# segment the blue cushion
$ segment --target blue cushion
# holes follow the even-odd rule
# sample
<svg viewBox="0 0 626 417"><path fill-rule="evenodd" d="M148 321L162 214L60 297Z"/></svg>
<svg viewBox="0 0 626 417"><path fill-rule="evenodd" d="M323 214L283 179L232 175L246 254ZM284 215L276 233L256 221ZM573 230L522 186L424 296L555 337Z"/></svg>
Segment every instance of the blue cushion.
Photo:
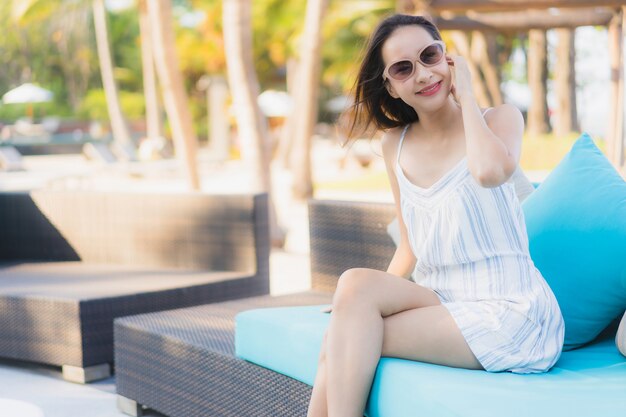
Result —
<svg viewBox="0 0 626 417"><path fill-rule="evenodd" d="M565 351L574 348L591 341L614 319L626 310L626 183L596 146L587 134L583 134L561 162L538 188L523 204L529 239L531 257L552 289L557 299L565 321Z"/></svg>
<svg viewBox="0 0 626 417"><path fill-rule="evenodd" d="M602 340L579 349L564 353L549 373L525 375L466 370L385 357L379 363L367 408L368 417L401 417L420 415L433 417L452 416L472 417L531 416L536 417L551 416L586 417L590 416L621 417L626 415L626 362L618 352L611 334ZM320 306L307 307L292 307L252 310L239 314L236 318L236 352L239 357L294 378L309 385L313 385L321 341L331 315L320 313Z"/></svg>
<svg viewBox="0 0 626 417"><path fill-rule="evenodd" d="M252 310L240 313L236 316L235 329L235 350L237 356L271 369L273 364L278 361L285 374L293 378L312 385L315 377L319 352L324 332L329 322L330 314L320 313L321 306L308 306L287 309L283 308L272 308ZM293 337L303 338L307 341L301 344L302 340L294 340Z"/></svg>

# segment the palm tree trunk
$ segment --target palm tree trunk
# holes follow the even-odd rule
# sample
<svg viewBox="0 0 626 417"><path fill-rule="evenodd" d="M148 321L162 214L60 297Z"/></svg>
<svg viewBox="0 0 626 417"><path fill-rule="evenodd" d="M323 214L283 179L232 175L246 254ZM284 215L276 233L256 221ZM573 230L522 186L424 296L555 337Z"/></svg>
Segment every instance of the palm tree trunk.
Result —
<svg viewBox="0 0 626 417"><path fill-rule="evenodd" d="M223 7L223 19L224 43L226 54L228 81L233 97L233 104L236 111L237 128L240 143L250 145L245 150L245 157L252 168L252 179L255 183L257 190L267 192L269 196L270 231L273 246L280 246L284 245L284 233L278 224L276 211L272 198L270 171L269 137L267 123L262 114L257 102L259 94L259 86L254 66L252 48L251 0L224 0Z"/></svg>
<svg viewBox="0 0 626 417"><path fill-rule="evenodd" d="M311 169L311 156L312 138L318 114L318 98L321 58L321 28L323 16L328 4L328 0L307 0L306 18L302 46L302 54L297 74L298 79L297 86L299 87L293 114L294 118L294 153L295 163L291 164L294 169L294 176L293 191L296 198L305 199L313 196L313 187Z"/></svg>
<svg viewBox="0 0 626 417"><path fill-rule="evenodd" d="M163 136L162 127L162 123L158 98L157 84L153 53L153 45L150 27L150 22L146 2L149 0L139 0L138 6L139 12L139 23L141 43L142 72L143 78L144 96L146 111L147 138L151 139Z"/></svg>
<svg viewBox="0 0 626 417"><path fill-rule="evenodd" d="M190 187L194 190L200 190L200 183L197 166L197 139L194 132L186 94L176 55L171 0L151 0L147 2L152 37L154 58L164 100L167 115L172 131L176 153L181 159L185 167Z"/></svg>
<svg viewBox="0 0 626 417"><path fill-rule="evenodd" d="M277 162L284 168L291 169L291 164L293 147L294 125L295 116L293 110L287 117L281 131L280 135L279 144L276 157ZM287 92L293 99L296 95L297 87L296 87L298 63L295 59L291 58L287 60L286 67L286 76Z"/></svg>
<svg viewBox="0 0 626 417"><path fill-rule="evenodd" d="M130 134L122 113L116 83L114 78L112 61L109 44L106 17L106 10L104 4L104 0L93 0L92 6L93 10L97 52L99 60L102 82L105 93L110 121L114 139L116 143L122 150L129 151L132 145Z"/></svg>
<svg viewBox="0 0 626 417"><path fill-rule="evenodd" d="M249 145L243 152L248 164L253 167L252 171L259 190L268 191L270 184L269 161L267 149L269 139L267 125L259 108L257 102L260 90L254 67L252 52L252 35L250 10L252 6L250 0L225 0L223 5L224 33L224 40L227 63L228 81L233 97L233 106L237 109L236 114L238 135L242 145Z"/></svg>

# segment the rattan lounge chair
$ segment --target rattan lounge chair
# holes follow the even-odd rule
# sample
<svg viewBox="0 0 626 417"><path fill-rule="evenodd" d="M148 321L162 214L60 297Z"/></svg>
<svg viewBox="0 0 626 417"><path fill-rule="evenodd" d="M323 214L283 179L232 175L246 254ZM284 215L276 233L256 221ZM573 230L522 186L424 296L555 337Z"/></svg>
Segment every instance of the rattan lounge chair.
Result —
<svg viewBox="0 0 626 417"><path fill-rule="evenodd" d="M113 357L113 319L117 317L178 308L269 293L269 239L266 195L142 194L103 192L42 191L0 194L0 357L61 366L66 379L78 382L86 382L109 376Z"/></svg>
<svg viewBox="0 0 626 417"><path fill-rule="evenodd" d="M118 407L127 414L140 416L144 408L154 409L171 417L203 417L212 416L227 417L304 416L312 388L307 385L288 377L236 358L234 352L234 316L241 311L259 307L325 304L330 303L337 279L342 272L350 267L361 266L384 269L391 258L395 248L385 229L395 213L392 204L354 203L312 200L309 205L312 287L310 292L278 297L266 296L156 313L121 318L115 320L115 354Z"/></svg>

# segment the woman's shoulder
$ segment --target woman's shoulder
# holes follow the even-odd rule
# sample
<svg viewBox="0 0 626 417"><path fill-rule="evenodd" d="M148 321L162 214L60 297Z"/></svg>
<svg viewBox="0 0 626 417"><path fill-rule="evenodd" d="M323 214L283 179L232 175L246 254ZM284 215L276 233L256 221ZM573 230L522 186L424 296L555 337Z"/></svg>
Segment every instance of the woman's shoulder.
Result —
<svg viewBox="0 0 626 417"><path fill-rule="evenodd" d="M385 130L381 139L382 144L384 149L386 147L396 147L402 136L402 131L403 133L405 128L406 130L406 126L399 126L397 127L393 127L389 129Z"/></svg>
<svg viewBox="0 0 626 417"><path fill-rule="evenodd" d="M383 133L381 140L383 151L386 154L396 149L402 135L402 134L406 127L404 126L401 126L388 129Z"/></svg>

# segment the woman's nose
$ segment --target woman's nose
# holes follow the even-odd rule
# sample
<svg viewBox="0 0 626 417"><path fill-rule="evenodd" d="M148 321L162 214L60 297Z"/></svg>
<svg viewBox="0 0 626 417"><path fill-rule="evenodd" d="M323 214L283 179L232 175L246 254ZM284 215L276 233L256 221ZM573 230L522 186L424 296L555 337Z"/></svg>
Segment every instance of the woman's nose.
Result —
<svg viewBox="0 0 626 417"><path fill-rule="evenodd" d="M420 63L416 63L415 72L414 76L416 81L419 83L422 83L426 82L431 79L433 75L429 68L424 66Z"/></svg>

